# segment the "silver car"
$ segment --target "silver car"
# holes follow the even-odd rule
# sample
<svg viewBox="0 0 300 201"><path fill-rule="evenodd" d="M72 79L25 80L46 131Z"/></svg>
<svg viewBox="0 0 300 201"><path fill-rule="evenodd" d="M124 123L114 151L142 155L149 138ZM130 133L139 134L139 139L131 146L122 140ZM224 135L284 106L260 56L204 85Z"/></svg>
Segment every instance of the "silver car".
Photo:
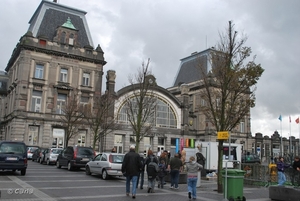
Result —
<svg viewBox="0 0 300 201"><path fill-rule="evenodd" d="M61 153L63 149L61 148L48 148L45 152L44 162L45 160L47 165L56 164L57 158L57 156Z"/></svg>
<svg viewBox="0 0 300 201"><path fill-rule="evenodd" d="M125 155L126 154L114 153L102 153L97 155L96 155L94 159L86 164L85 169L86 169L86 173L87 175L96 174L100 174L104 180L108 179L111 176L123 176L121 169L123 160Z"/></svg>

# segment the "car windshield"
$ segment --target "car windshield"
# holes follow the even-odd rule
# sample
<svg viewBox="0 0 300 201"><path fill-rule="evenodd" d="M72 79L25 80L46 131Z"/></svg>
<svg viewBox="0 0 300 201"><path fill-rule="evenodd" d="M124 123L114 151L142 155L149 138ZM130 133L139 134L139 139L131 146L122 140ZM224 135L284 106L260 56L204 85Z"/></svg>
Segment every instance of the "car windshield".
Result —
<svg viewBox="0 0 300 201"><path fill-rule="evenodd" d="M124 158L124 155L112 155L112 159L113 163L122 163Z"/></svg>
<svg viewBox="0 0 300 201"><path fill-rule="evenodd" d="M62 150L60 149L53 149L52 152L54 154L60 154Z"/></svg>
<svg viewBox="0 0 300 201"><path fill-rule="evenodd" d="M32 153L33 152L37 149L39 148L36 147L28 147L28 151Z"/></svg>
<svg viewBox="0 0 300 201"><path fill-rule="evenodd" d="M7 153L18 154L27 152L25 150L25 146L21 145L23 144L11 143L2 143L0 148L0 153Z"/></svg>
<svg viewBox="0 0 300 201"><path fill-rule="evenodd" d="M94 153L92 149L88 148L78 148L78 154L81 155L93 155Z"/></svg>

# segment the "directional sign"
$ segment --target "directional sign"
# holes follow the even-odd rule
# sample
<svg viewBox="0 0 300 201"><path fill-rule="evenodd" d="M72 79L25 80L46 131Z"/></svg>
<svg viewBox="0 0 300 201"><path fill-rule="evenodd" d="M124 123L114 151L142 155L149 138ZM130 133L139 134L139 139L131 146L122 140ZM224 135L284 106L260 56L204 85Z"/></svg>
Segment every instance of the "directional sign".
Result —
<svg viewBox="0 0 300 201"><path fill-rule="evenodd" d="M218 134L217 139L222 140L227 140L229 137L229 132L227 131L220 131L216 133Z"/></svg>

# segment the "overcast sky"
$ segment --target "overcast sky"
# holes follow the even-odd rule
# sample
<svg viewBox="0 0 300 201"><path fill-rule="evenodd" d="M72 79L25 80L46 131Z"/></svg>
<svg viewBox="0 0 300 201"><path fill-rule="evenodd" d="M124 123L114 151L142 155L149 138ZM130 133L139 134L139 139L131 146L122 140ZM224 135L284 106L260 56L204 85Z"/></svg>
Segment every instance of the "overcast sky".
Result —
<svg viewBox="0 0 300 201"><path fill-rule="evenodd" d="M116 91L128 84L128 76L139 69L142 62L151 59L150 67L160 86L167 88L172 86L180 64L180 60L195 51L199 52L216 45L219 40L219 32L224 32L228 25L229 20L233 21L236 30L247 35L248 39L246 45L252 48L253 56L256 55L256 63L260 63L265 70L257 85L256 98L256 107L251 110L251 125L252 135L259 132L271 136L276 129L286 137L292 135L299 139L300 125L295 123L295 119L300 115L300 64L299 60L300 50L300 0L294 0L203 0L115 0L58 0L58 3L77 8L87 12L87 19L95 47L99 44L105 53L105 59L107 63L104 67L105 72L112 69L116 71ZM2 0L0 10L1 29L0 34L0 69L4 70L14 48L22 35L26 33L29 26L28 23L41 0ZM278 118L282 114L282 124ZM288 122L291 115L291 123Z"/></svg>

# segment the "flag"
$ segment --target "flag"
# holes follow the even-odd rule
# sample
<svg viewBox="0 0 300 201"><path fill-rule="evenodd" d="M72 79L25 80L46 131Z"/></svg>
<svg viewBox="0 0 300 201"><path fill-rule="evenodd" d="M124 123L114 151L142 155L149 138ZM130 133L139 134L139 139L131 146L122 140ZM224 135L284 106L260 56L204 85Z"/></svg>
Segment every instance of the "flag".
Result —
<svg viewBox="0 0 300 201"><path fill-rule="evenodd" d="M281 121L282 121L282 116L280 115L278 119Z"/></svg>
<svg viewBox="0 0 300 201"><path fill-rule="evenodd" d="M299 123L299 116L295 121L298 125Z"/></svg>

